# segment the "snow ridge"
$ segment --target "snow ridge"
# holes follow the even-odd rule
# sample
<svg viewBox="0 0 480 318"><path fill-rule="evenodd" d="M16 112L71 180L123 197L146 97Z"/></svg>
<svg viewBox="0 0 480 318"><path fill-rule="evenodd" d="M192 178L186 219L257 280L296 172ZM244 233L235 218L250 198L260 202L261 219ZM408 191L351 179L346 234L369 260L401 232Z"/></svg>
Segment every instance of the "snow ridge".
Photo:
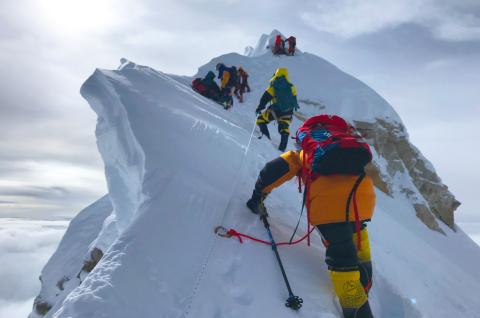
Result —
<svg viewBox="0 0 480 318"><path fill-rule="evenodd" d="M383 124L371 142L375 147L375 160L380 177L391 183L390 191L377 190L376 216L369 226L373 253L375 283L370 296L374 313L379 317L445 318L457 316L474 317L480 310L473 290L480 282L475 264L480 262L480 250L461 231L456 233L440 222L443 235L429 229L417 219L414 205L400 190L395 177L401 178L405 189L417 189L407 169L397 175L397 167L416 168L416 158L402 162L385 155L398 151L390 147L392 138L404 140L403 146L408 148L408 136L398 115L384 99L367 86L319 57L306 53L293 57L258 54L247 56L231 53L214 59L199 69L197 76L203 76L219 62L244 67L250 74L252 92L247 95L245 104L237 104L229 111L193 92L188 84L192 79L168 74L122 59L120 68L114 71L96 70L82 87L81 93L98 115L97 136L99 149L105 162L110 202L95 206L82 223L90 222L93 229L79 247L74 242L75 234L83 229L73 222L58 251L44 270L45 278L40 298L53 305L44 317L256 317L267 314L273 317L338 317L327 269L324 262L324 247L315 235L311 249L303 245L279 249L294 290L305 301L299 314L285 308L286 290L270 247L248 242L241 244L236 240L219 238L212 233L217 224L262 238L267 237L261 222L244 208L259 171L267 161L279 155L276 146L279 140L275 125L270 125L273 141L251 139L255 118L254 109L273 71L280 66L287 67L299 94L301 108L291 127L292 132L301 124L301 118L322 112L338 114L367 129ZM293 180L271 193L267 201L273 234L278 241L288 241L298 217L301 201L296 184ZM51 275L68 256L68 247L86 259L93 248L100 248L104 254L99 263L80 282L73 279L63 294L57 287L60 274ZM78 273L83 265L77 254L66 272ZM271 37L261 38L255 50L264 47ZM298 234L306 232L306 221L302 220ZM414 192L421 199L423 193Z"/></svg>
<svg viewBox="0 0 480 318"><path fill-rule="evenodd" d="M96 131L98 147L105 165L105 170L110 199L115 211L106 219L100 235L92 245L105 251L128 225L144 199L141 186L145 172L145 155L134 134L127 116L125 107L117 91L118 83L125 87L131 87L130 82L114 72L97 70L92 76L92 80L85 83L80 90L83 97L89 100L92 108L98 115L98 123ZM103 95L101 99L96 97L94 93ZM102 89L101 93L96 91Z"/></svg>

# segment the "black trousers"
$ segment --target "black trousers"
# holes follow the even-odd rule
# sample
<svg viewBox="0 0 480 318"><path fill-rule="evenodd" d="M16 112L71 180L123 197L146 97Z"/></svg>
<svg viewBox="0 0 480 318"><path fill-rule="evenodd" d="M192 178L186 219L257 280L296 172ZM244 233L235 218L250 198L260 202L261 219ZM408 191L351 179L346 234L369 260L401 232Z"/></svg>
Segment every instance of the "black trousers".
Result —
<svg viewBox="0 0 480 318"><path fill-rule="evenodd" d="M355 233L355 222L348 223L342 222L340 223L336 223L317 225L317 228L320 232L324 240L326 247L326 254L325 261L329 268L329 270L338 271L349 271L360 270L360 281L367 291L367 293L371 285L372 273L372 265L370 260L359 261L358 253L353 234ZM361 225L361 231L366 227L366 223L364 221Z"/></svg>

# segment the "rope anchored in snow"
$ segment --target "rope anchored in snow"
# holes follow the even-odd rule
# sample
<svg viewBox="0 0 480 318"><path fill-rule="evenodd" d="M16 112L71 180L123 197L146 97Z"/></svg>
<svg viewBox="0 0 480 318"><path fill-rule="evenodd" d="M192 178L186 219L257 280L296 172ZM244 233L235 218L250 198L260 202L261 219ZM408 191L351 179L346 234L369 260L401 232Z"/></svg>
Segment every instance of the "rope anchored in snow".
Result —
<svg viewBox="0 0 480 318"><path fill-rule="evenodd" d="M291 245L296 244L302 241L306 238L309 237L310 231L303 237L299 240L294 242L284 242L276 244L273 238L268 221L266 216L262 216L261 218L270 238L270 242L258 239L248 235L240 233L232 229L228 230L222 226L217 226L213 231L219 236L228 238L234 236L238 238L241 244L243 242L242 237L264 244L270 245L275 254L278 262L286 285L288 290L289 296L286 301L285 306L294 310L300 310L304 299L294 295L286 275L277 247L281 245ZM254 125L243 157L241 167L243 167L243 163L249 148L256 125ZM228 209L233 193L233 190L226 207L222 223ZM213 250L213 246L206 261L207 264ZM238 178L233 189L234 191L238 184Z"/></svg>
<svg viewBox="0 0 480 318"><path fill-rule="evenodd" d="M313 228L308 232L303 237L296 241L284 242L279 243L275 243L273 236L270 229L270 225L268 221L266 216L260 216L268 233L270 241L262 240L246 234L240 233L233 229L228 230L222 226L218 226L213 230L218 236L227 238L234 237L238 238L239 242L243 244L243 238L249 239L253 241L271 246L271 247L274 252L282 273L289 295L286 301L285 306L294 310L299 310L303 303L303 299L298 296L294 295L290 285L277 248L278 246L287 245L293 245L299 243L304 240L310 235L314 228Z"/></svg>
<svg viewBox="0 0 480 318"><path fill-rule="evenodd" d="M187 304L186 305L184 313L182 317L186 318L190 315L190 311L192 307L193 301L197 294L200 285L204 277L210 260L212 256L216 246L217 240L215 239L212 244L207 254L200 271L197 276L194 288ZM236 176L234 179L236 181L232 189L228 200L225 207L222 218L221 223L225 220L227 212L232 199L233 194L237 187L240 179L239 177L244 165L251 142L253 137L256 125L255 126L255 122L249 136L248 143L243 154L239 169L238 168Z"/></svg>
<svg viewBox="0 0 480 318"><path fill-rule="evenodd" d="M272 245L272 243L268 241L264 240L239 232L234 229L227 230L224 226L218 226L214 229L214 233L221 237L227 238L234 237L238 239L241 244L243 244L243 238L245 238L261 244ZM308 232L302 237L296 241L292 241L276 243L276 246L293 245L297 244L305 240L308 236L316 228L312 227L309 232Z"/></svg>

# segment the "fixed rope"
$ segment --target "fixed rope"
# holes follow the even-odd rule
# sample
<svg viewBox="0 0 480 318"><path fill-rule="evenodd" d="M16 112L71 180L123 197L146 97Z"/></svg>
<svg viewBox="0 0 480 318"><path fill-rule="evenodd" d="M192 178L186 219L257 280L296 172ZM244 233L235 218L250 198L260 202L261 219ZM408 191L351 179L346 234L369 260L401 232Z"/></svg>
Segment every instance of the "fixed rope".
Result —
<svg viewBox="0 0 480 318"><path fill-rule="evenodd" d="M208 264L214 251L216 246L217 240L215 239L212 244L203 263L200 271L197 276L196 281L192 293L188 302L184 314L181 316L185 318L189 316L191 308L193 301L196 296L201 283L205 275ZM236 182L233 187L223 213L221 223L223 223L226 217L228 209L230 205L232 198L233 194L238 186L239 180L239 176L243 168L248 151L249 150L256 126L256 118L251 132L249 138L247 145L245 149L239 169L237 170L237 174L235 178Z"/></svg>
<svg viewBox="0 0 480 318"><path fill-rule="evenodd" d="M231 229L227 230L224 226L217 226L214 231L218 236L227 238L234 237L238 239L241 244L243 244L243 238L248 239L255 242L271 246L273 244L269 241L264 240L236 231L235 229ZM313 231L316 227L312 227L304 236L299 239L294 241L282 242L274 244L277 246L294 245L299 243L305 240Z"/></svg>

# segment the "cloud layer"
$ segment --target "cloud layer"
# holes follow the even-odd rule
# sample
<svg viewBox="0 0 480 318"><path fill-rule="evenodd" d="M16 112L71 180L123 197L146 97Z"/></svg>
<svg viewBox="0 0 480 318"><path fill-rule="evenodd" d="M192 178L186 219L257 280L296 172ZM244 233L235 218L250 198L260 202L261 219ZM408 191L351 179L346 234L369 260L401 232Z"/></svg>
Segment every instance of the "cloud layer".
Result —
<svg viewBox="0 0 480 318"><path fill-rule="evenodd" d="M362 1L352 0L344 0L334 1L322 0L313 2L313 7L301 14L302 19L311 26L319 31L331 33L346 38L350 38L394 28L406 24L414 24L422 26L430 30L435 37L442 40L458 42L480 40L480 2L469 0L465 1L411 0L398 1L394 0L366 0Z"/></svg>
<svg viewBox="0 0 480 318"><path fill-rule="evenodd" d="M22 317L26 317L31 310L33 303L33 299L38 293L40 287L40 283L38 279L39 274L46 262L53 253L67 227L68 221L41 221L21 219L10 219L0 218L0 258L2 261L0 268L0 289L0 317L7 317L11 318Z"/></svg>

